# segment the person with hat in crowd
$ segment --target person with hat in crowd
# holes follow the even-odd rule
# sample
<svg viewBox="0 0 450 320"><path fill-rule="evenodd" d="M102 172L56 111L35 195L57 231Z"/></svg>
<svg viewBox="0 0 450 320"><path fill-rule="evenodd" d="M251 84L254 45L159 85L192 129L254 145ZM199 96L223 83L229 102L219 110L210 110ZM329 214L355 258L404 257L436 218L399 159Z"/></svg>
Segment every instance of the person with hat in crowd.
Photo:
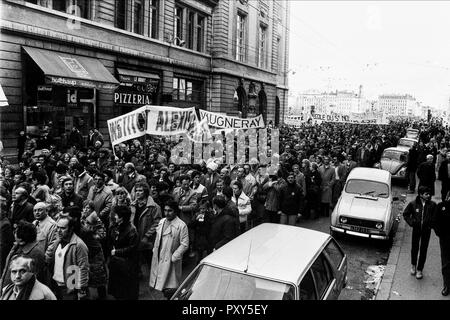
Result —
<svg viewBox="0 0 450 320"><path fill-rule="evenodd" d="M5 287L1 293L0 300L56 300L56 298L52 291L44 284L39 281L36 276L37 273L35 260L31 257L20 253L12 258L9 266L11 283Z"/></svg>
<svg viewBox="0 0 450 320"><path fill-rule="evenodd" d="M220 177L218 173L217 172L218 168L218 164L217 163L213 161L209 161L207 164L207 174L204 175L202 180L202 184L206 187L207 192L210 203L212 203L213 195L215 191L217 182Z"/></svg>
<svg viewBox="0 0 450 320"><path fill-rule="evenodd" d="M412 228L411 262L411 268L410 273L418 279L423 279L423 270L426 259L429 241L431 233L432 225L437 203L431 200L431 191L429 187L424 185L419 185L418 190L418 196L407 205L403 212L403 216L408 225Z"/></svg>
<svg viewBox="0 0 450 320"><path fill-rule="evenodd" d="M74 126L71 131L67 140L67 146L68 148L72 148L75 147L78 151L83 145L83 137L80 131Z"/></svg>

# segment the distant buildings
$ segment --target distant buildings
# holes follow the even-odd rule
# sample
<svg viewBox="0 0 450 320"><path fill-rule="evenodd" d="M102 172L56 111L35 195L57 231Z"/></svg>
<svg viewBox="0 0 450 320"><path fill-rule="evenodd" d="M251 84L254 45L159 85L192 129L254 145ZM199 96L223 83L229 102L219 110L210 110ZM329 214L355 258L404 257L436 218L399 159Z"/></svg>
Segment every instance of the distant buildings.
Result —
<svg viewBox="0 0 450 320"><path fill-rule="evenodd" d="M393 116L412 117L421 116L421 111L419 102L412 96L408 94L403 95L395 94L385 94L379 96L378 101L379 109L383 111L387 116Z"/></svg>

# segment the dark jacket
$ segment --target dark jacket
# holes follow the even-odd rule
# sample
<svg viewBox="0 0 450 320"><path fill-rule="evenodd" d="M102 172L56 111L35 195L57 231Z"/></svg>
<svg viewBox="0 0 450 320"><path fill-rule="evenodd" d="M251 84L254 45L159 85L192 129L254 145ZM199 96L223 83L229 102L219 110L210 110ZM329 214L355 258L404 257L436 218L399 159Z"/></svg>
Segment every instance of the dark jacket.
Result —
<svg viewBox="0 0 450 320"><path fill-rule="evenodd" d="M136 227L138 232L139 238L139 250L152 250L154 243L156 235L156 229L162 217L161 207L155 202L150 195L147 199L147 203L145 209L143 210L138 218L138 224ZM131 221L134 221L136 212L137 200L130 204L132 213L131 217Z"/></svg>
<svg viewBox="0 0 450 320"><path fill-rule="evenodd" d="M83 199L78 195L74 192L69 196L67 196L64 192L60 195L61 199L63 208L69 207L72 206L76 206L80 208L81 209L83 209Z"/></svg>
<svg viewBox="0 0 450 320"><path fill-rule="evenodd" d="M449 181L450 177L448 174L448 167L449 161L450 160L446 159L444 160L443 160L439 168L438 175L438 179L445 185L447 185Z"/></svg>
<svg viewBox="0 0 450 320"><path fill-rule="evenodd" d="M419 186L428 186L432 191L431 195L433 196L434 194L434 183L436 179L435 168L435 167L433 163L429 163L425 161L419 165L417 172L417 175L419 179Z"/></svg>
<svg viewBox="0 0 450 320"><path fill-rule="evenodd" d="M433 217L432 226L437 236L442 239L443 238L450 240L450 201L445 201L438 204L436 208L435 213Z"/></svg>
<svg viewBox="0 0 450 320"><path fill-rule="evenodd" d="M418 166L419 154L417 148L418 147L414 147L409 150L407 166L407 170L410 172L414 172L416 171Z"/></svg>
<svg viewBox="0 0 450 320"><path fill-rule="evenodd" d="M110 242L116 251L114 256L111 256L109 263L109 278L108 291L117 299L137 300L139 292L139 276L138 251L139 237L136 229L130 222L128 223L114 226L111 228L109 236L111 241Z"/></svg>
<svg viewBox="0 0 450 320"><path fill-rule="evenodd" d="M303 198L301 189L295 182L292 184L287 183L280 189L280 209L284 214L291 215L297 215L299 212L301 204Z"/></svg>
<svg viewBox="0 0 450 320"><path fill-rule="evenodd" d="M414 228L420 228L421 226L424 228L431 228L433 223L433 218L436 208L436 203L432 201L427 201L424 208L421 200L418 195L415 200L411 201L406 207L403 213L403 216L408 225Z"/></svg>
<svg viewBox="0 0 450 320"><path fill-rule="evenodd" d="M209 241L210 251L212 251L219 248L236 237L236 218L233 212L229 206L225 206L221 213L216 216L212 217L210 230L209 237Z"/></svg>
<svg viewBox="0 0 450 320"><path fill-rule="evenodd" d="M13 245L14 239L13 230L11 224L8 219L6 217L0 220L0 274L2 273L3 269L5 266L6 259Z"/></svg>
<svg viewBox="0 0 450 320"><path fill-rule="evenodd" d="M12 206L10 220L12 224L13 225L20 221L20 220L24 220L30 223L34 221L34 216L33 211L34 205L27 201L24 204L20 205L14 202Z"/></svg>

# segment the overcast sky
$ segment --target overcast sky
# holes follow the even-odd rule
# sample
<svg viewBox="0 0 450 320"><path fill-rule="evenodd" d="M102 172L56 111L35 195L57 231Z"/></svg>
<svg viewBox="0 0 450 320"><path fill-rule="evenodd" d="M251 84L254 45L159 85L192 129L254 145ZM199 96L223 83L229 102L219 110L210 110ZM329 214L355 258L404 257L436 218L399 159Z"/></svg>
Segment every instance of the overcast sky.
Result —
<svg viewBox="0 0 450 320"><path fill-rule="evenodd" d="M291 93L302 92L313 89L320 90L351 90L356 92L361 84L367 98L375 99L382 93L410 93L425 104L434 107L449 108L450 86L450 1L305 1L291 0L290 40L290 61L289 86Z"/></svg>

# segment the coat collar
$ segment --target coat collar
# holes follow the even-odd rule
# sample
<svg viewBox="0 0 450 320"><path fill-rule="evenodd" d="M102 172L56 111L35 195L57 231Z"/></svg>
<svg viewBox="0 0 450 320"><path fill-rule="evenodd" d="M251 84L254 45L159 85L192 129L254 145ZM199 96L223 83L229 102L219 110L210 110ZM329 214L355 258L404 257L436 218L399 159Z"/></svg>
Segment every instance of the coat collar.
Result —
<svg viewBox="0 0 450 320"><path fill-rule="evenodd" d="M27 244L22 247L22 251L24 254L28 254L40 243L36 241L35 241L31 243L29 243Z"/></svg>

